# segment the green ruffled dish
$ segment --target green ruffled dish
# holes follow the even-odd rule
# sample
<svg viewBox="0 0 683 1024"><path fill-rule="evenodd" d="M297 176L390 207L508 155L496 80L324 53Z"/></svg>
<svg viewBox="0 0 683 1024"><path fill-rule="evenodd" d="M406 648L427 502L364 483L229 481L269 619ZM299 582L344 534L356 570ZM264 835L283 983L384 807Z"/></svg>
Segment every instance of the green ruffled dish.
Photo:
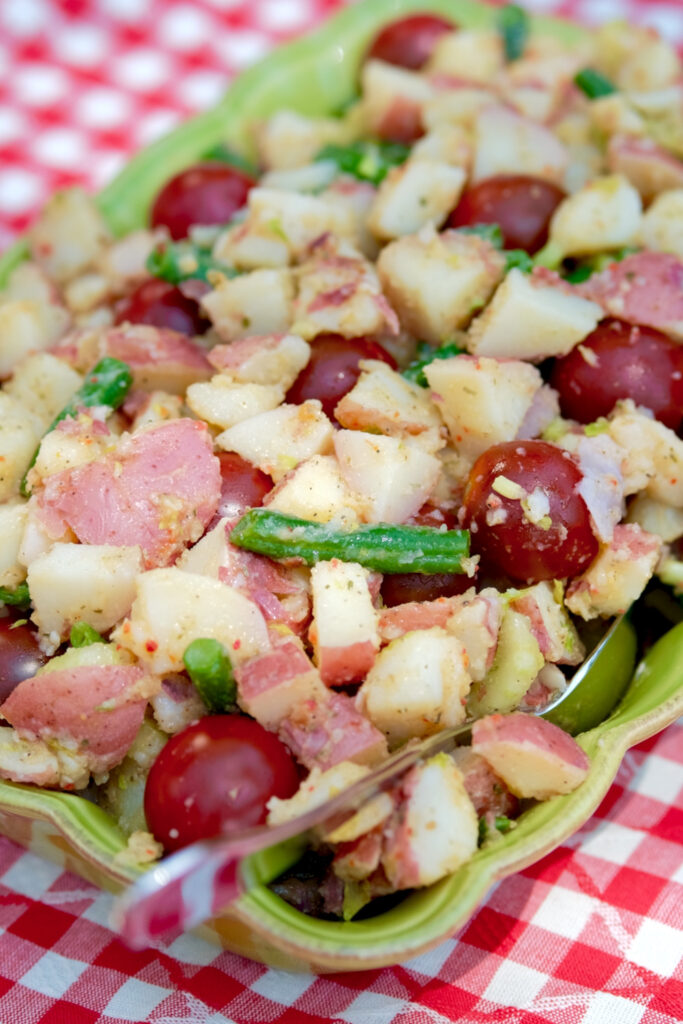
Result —
<svg viewBox="0 0 683 1024"><path fill-rule="evenodd" d="M393 909L366 921L339 923L308 918L279 899L264 885L292 862L292 847L276 849L253 859L244 872L253 887L225 916L211 926L210 937L251 957L284 966L328 971L373 968L411 958L452 934L467 921L494 882L538 860L578 829L592 814L611 785L626 749L671 724L683 711L683 667L677 667L683 643L683 623L670 631L648 654L612 717L578 738L593 762L589 778L576 792L538 805L523 815L515 829L488 848L482 849L461 870L431 887L409 896ZM354 95L360 56L378 26L404 13L426 10L443 13L465 27L490 26L496 12L471 0L365 0L341 12L316 33L283 48L241 76L218 106L190 121L136 157L97 200L107 220L117 236L144 225L150 201L164 181L222 140L249 152L251 123L287 106L308 114L325 114L341 108ZM78 796L0 782L0 830L28 844L32 831L49 833L50 842L41 846L61 856L63 862L111 889L132 880L138 871L114 859L126 842L111 819L100 809ZM626 623L607 654L594 668L596 693L609 683L621 689L632 673L634 645L631 628ZM569 42L582 38L580 27L546 19L535 19L534 26ZM28 250L21 241L0 259L0 286Z"/></svg>

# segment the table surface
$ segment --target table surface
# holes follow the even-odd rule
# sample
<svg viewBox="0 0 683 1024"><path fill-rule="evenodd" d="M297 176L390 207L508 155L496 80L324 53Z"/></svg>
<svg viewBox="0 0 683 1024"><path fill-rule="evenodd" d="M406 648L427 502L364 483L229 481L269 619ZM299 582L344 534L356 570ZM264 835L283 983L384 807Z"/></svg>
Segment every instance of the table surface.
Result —
<svg viewBox="0 0 683 1024"><path fill-rule="evenodd" d="M683 725L677 724L628 753L601 808L579 833L539 863L499 884L464 930L429 953L397 968L323 978L272 970L184 935L161 950L132 953L107 926L112 899L86 882L0 838L0 1024L118 1024L125 1021L258 1024L310 1024L329 1020L351 1024L420 1024L506 1022L556 1024L672 1024L683 1019ZM0 0L0 248L22 230L55 186L78 183L98 189L122 166L128 155L218 98L232 77L279 42L300 34L344 4L337 0ZM594 22L617 16L657 26L669 38L683 44L683 4L640 0L530 0L528 8Z"/></svg>

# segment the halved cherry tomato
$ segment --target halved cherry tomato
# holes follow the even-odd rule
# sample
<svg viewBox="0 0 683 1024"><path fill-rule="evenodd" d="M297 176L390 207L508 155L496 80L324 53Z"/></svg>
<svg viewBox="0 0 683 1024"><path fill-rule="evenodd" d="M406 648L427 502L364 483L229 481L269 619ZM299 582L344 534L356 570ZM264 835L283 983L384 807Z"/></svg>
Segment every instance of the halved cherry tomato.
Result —
<svg viewBox="0 0 683 1024"><path fill-rule="evenodd" d="M366 359L382 360L395 369L397 365L394 359L380 344L371 338L361 337L348 339L336 334L322 334L312 342L310 360L291 386L286 397L287 402L299 404L309 399L319 399L327 416L334 420L334 409L341 398L351 390L360 376L359 362Z"/></svg>
<svg viewBox="0 0 683 1024"><path fill-rule="evenodd" d="M501 572L513 580L528 583L572 577L580 573L598 553L598 542L592 531L588 508L576 489L583 477L569 453L545 441L513 441L492 446L477 459L470 473L463 501L463 525L471 530L472 551L481 555L484 569ZM518 496L505 496L516 491L516 484L522 490Z"/></svg>
<svg viewBox="0 0 683 1024"><path fill-rule="evenodd" d="M206 162L191 166L175 176L161 189L154 202L151 213L151 223L153 227L166 226L174 240L187 237L191 225L217 225L226 224L237 210L245 204L249 191L256 182L246 174L232 165L218 162Z"/></svg>
<svg viewBox="0 0 683 1024"><path fill-rule="evenodd" d="M161 328L168 328L190 336L204 332L207 328L209 321L203 317L197 303L184 295L176 286L157 278L151 278L142 283L128 296L119 305L114 323L119 324L127 321L131 323L148 324Z"/></svg>
<svg viewBox="0 0 683 1024"><path fill-rule="evenodd" d="M283 743L254 720L240 715L213 715L202 719L172 737L161 751L150 770L145 789L144 808L148 826L158 841L170 852L198 840L236 832L265 823L266 805L271 797L289 798L298 789L299 779L294 760Z"/></svg>
<svg viewBox="0 0 683 1024"><path fill-rule="evenodd" d="M218 455L221 472L221 493L217 512L218 516L233 519L240 517L248 508L261 506L265 496L273 487L273 481L269 476L256 468L236 453L230 452L223 452Z"/></svg>
<svg viewBox="0 0 683 1024"><path fill-rule="evenodd" d="M414 70L421 69L430 57L439 38L446 33L455 31L457 26L451 22L435 14L417 14L396 20L383 27L375 37L368 50L366 59L373 58Z"/></svg>
<svg viewBox="0 0 683 1024"><path fill-rule="evenodd" d="M0 619L0 703L4 701L18 684L25 679L33 677L38 669L47 661L47 657L39 648L36 628L26 621L22 613L9 612Z"/></svg>
<svg viewBox="0 0 683 1024"><path fill-rule="evenodd" d="M559 393L562 414L583 423L588 423L611 412L617 400L629 398L652 411L656 418L676 432L683 424L683 347L653 328L633 325L614 319L609 319L602 322L577 346L565 356L556 360L551 375L551 384Z"/></svg>
<svg viewBox="0 0 683 1024"><path fill-rule="evenodd" d="M553 183L536 177L518 174L500 174L480 181L466 189L449 218L448 226L456 228L483 223L497 223L501 229L505 248L525 250L533 254L544 245L548 237L548 226L554 210L565 197L564 191Z"/></svg>

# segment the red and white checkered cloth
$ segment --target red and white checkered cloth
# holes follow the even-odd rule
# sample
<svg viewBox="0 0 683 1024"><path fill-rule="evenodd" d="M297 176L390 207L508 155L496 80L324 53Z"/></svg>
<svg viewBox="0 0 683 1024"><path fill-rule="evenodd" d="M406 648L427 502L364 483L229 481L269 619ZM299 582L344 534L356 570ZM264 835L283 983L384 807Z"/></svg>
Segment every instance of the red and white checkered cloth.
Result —
<svg viewBox="0 0 683 1024"><path fill-rule="evenodd" d="M461 934L402 967L323 979L268 969L189 937L178 938L163 951L132 953L120 944L107 926L111 897L0 838L0 1024L113 1024L148 1021L158 1024L319 1024L481 1024L674 1024L683 1020L683 725L678 724L629 753L610 792L595 816L576 836L538 864L501 883ZM54 187L79 182L98 189L134 151L219 97L231 77L274 45L320 23L342 0L0 0L0 247L21 231ZM683 44L682 0L526 0L528 8L593 22L616 16L656 26L671 40Z"/></svg>

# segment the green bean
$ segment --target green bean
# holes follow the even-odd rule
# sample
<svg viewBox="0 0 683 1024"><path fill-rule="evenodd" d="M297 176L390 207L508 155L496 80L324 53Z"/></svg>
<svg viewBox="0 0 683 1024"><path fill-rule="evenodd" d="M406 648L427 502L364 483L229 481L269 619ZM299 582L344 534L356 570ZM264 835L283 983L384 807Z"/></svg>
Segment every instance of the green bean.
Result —
<svg viewBox="0 0 683 1024"><path fill-rule="evenodd" d="M214 638L196 638L187 646L183 655L183 662L190 678L210 713L223 713L235 704L236 696L236 685L230 661L222 644Z"/></svg>
<svg viewBox="0 0 683 1024"><path fill-rule="evenodd" d="M437 528L410 525L368 524L348 532L337 531L325 525L286 515L263 508L253 508L246 513L231 532L230 541L237 546L279 559L296 559L310 565L335 558L359 564L384 573L440 573L464 572L462 561L469 555L469 532L465 530L442 531Z"/></svg>

